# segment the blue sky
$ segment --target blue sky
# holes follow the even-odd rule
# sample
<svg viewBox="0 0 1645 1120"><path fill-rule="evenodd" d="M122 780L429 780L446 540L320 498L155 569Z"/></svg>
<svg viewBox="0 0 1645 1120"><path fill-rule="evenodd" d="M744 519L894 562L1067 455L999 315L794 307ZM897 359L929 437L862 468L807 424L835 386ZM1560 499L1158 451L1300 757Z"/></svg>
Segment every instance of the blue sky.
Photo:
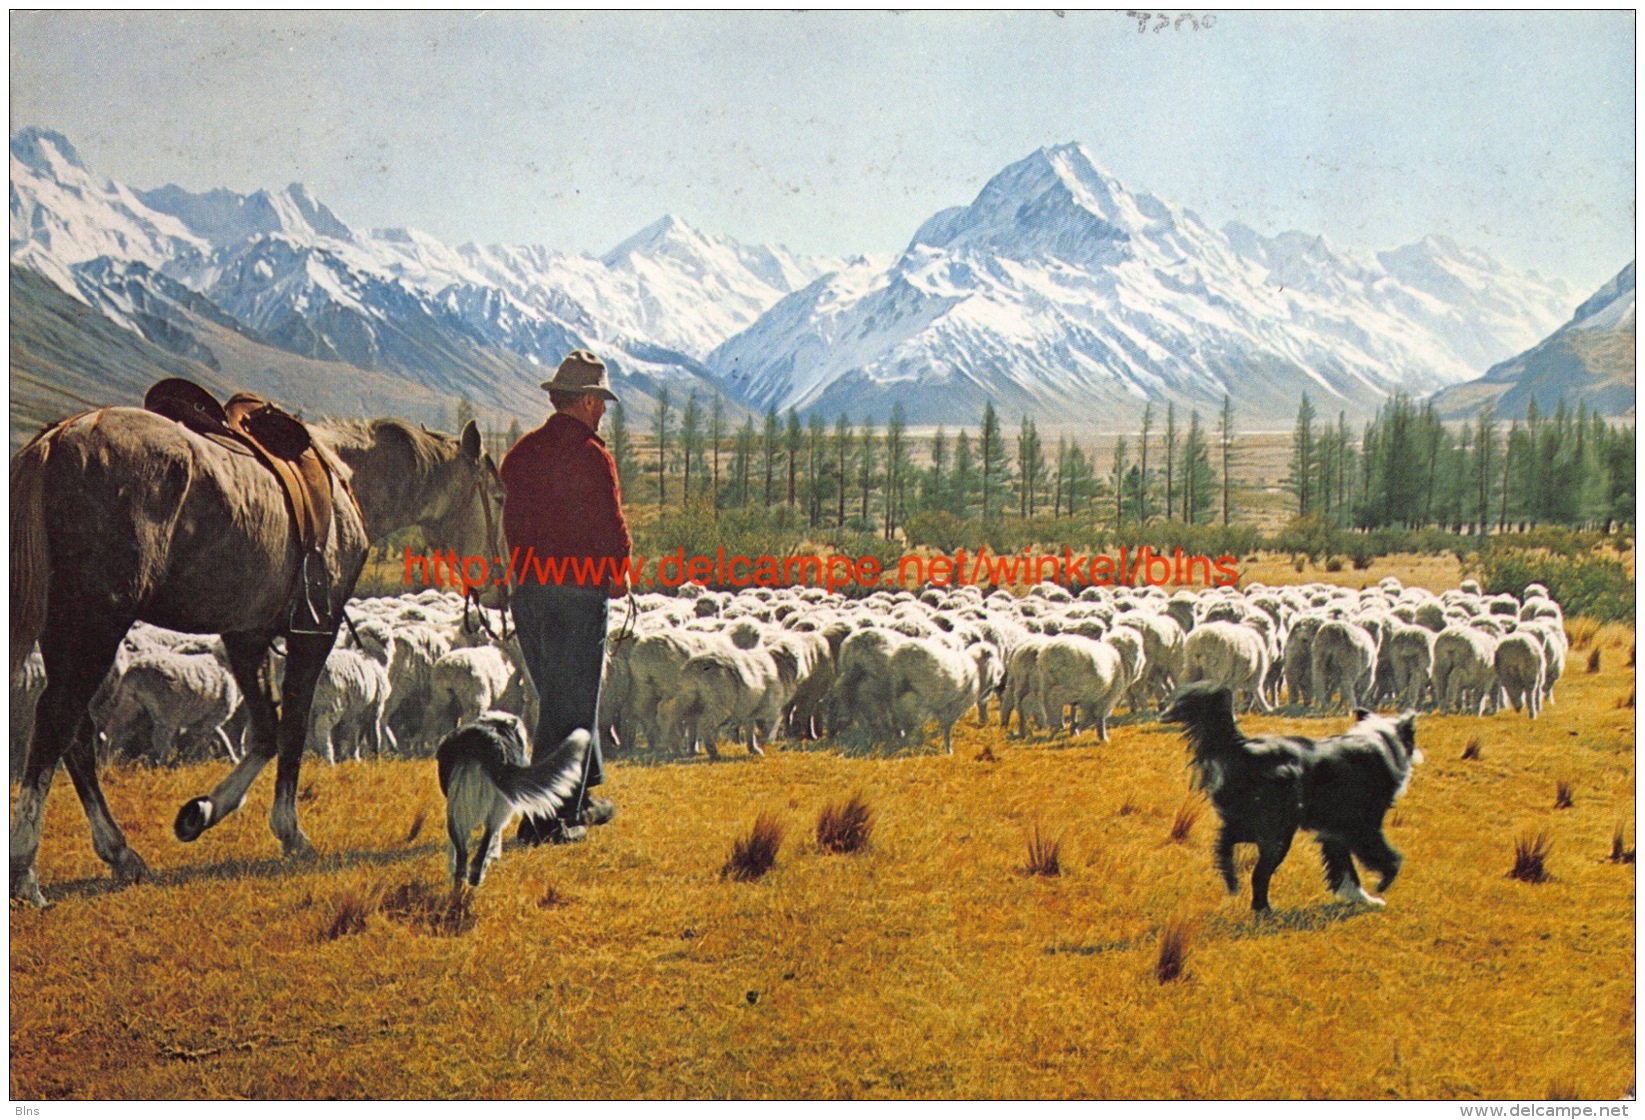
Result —
<svg viewBox="0 0 1645 1120"><path fill-rule="evenodd" d="M1634 256L1635 63L1633 13L1217 13L1213 26L1142 30L1124 13L396 13L52 12L10 14L11 129L37 123L66 133L93 171L135 185L251 190L302 181L352 226L412 225L447 241L533 243L601 252L666 212L713 232L819 254L898 250L932 211L970 201L989 176L1038 147L1077 139L1128 186L1194 208L1206 221L1318 232L1342 247L1386 248L1436 232L1590 291Z"/></svg>

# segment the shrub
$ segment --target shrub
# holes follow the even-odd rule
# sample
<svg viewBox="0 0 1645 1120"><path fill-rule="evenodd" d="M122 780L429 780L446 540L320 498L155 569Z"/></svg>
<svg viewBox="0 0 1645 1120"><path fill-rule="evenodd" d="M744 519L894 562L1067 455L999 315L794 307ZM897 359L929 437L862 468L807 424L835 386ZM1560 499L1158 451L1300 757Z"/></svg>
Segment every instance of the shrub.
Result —
<svg viewBox="0 0 1645 1120"><path fill-rule="evenodd" d="M1635 583L1620 560L1590 553L1572 557L1493 546L1481 552L1479 573L1483 590L1490 594L1505 593L1520 595L1531 582L1542 583L1567 616L1585 616L1604 622L1625 622L1634 619Z"/></svg>

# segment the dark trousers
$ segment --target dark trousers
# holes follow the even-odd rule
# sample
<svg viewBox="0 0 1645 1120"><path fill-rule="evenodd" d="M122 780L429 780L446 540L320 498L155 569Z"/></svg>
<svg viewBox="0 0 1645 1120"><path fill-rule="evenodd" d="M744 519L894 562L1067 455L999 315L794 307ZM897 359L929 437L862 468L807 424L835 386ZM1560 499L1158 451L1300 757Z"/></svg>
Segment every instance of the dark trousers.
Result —
<svg viewBox="0 0 1645 1120"><path fill-rule="evenodd" d="M607 633L608 601L603 592L581 587L527 582L515 587L512 608L523 656L539 698L539 717L533 740L534 759L555 748L576 729L587 729L592 737L580 786L562 811L562 816L575 821L584 806L588 788L603 783L603 762L597 718Z"/></svg>

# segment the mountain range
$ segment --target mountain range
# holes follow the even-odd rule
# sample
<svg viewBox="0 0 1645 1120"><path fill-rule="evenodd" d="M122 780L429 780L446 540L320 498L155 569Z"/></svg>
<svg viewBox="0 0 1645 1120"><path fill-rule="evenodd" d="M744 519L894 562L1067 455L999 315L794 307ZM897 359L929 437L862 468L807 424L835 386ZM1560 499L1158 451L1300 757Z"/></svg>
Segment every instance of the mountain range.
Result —
<svg viewBox="0 0 1645 1120"><path fill-rule="evenodd" d="M438 425L461 399L499 425L539 418L545 406L537 385L571 348L600 352L635 423L644 423L660 396L723 394L733 412L793 409L883 422L899 402L909 423L975 423L984 403L1058 424L1118 426L1154 400L1211 411L1230 393L1245 425L1289 420L1305 390L1321 412L1369 413L1390 392L1425 394L1459 384L1538 343L1570 314L1569 290L1438 237L1376 254L1353 253L1301 232L1268 237L1238 224L1214 230L1190 211L1123 186L1079 144L1042 149L999 172L970 204L932 215L898 256L809 257L701 232L668 215L598 257L535 246L449 246L413 228L355 230L298 183L274 193L135 188L94 175L61 134L25 127L11 137L12 368L28 376L13 392L13 437L22 418L71 410L81 399L132 399L148 365L230 387L248 387L309 411L395 412ZM81 371L53 393L68 362Z"/></svg>
<svg viewBox="0 0 1645 1120"><path fill-rule="evenodd" d="M1533 398L1544 415L1553 412L1561 399L1574 408L1580 402L1603 415L1633 417L1636 409L1636 321L1635 264L1631 261L1620 273L1579 306L1570 320L1534 347L1492 367L1482 378L1445 390L1434 398L1441 417L1458 420L1473 416L1488 403L1497 415L1504 418L1522 416Z"/></svg>

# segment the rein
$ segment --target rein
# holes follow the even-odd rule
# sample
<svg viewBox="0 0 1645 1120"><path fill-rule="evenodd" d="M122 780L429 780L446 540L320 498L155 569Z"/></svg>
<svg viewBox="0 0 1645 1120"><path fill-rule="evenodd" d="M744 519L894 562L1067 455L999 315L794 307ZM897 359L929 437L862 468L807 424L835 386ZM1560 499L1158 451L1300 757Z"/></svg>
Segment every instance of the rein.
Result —
<svg viewBox="0 0 1645 1120"><path fill-rule="evenodd" d="M490 625L478 591L465 585L463 630L468 633L474 632L470 622L470 604L474 606L480 628L492 641L506 641L510 636L508 621L513 573L511 569L505 571L503 580L499 585L503 600L500 610L502 631L500 635ZM501 560L501 547L489 497L485 490L482 477L475 480L469 503L465 503L464 510L477 498L480 503L486 527L486 543L490 554L487 558L487 571L493 558Z"/></svg>

